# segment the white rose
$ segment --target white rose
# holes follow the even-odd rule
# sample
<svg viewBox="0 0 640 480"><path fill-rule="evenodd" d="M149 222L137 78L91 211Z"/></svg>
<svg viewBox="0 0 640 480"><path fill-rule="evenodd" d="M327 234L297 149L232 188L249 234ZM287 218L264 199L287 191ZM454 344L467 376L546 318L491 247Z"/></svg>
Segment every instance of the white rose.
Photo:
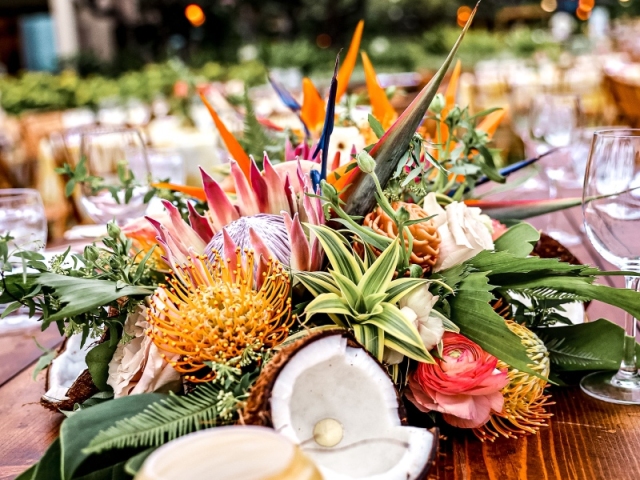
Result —
<svg viewBox="0 0 640 480"><path fill-rule="evenodd" d="M421 337L425 347L428 351L434 348L441 340L445 330L442 321L439 317L430 315L433 307L437 302L440 297L434 296L430 293L428 284L425 284L400 300L399 305L401 313L415 326ZM383 359L386 363L391 365L400 363L404 357L401 353L386 348Z"/></svg>
<svg viewBox="0 0 640 480"><path fill-rule="evenodd" d="M109 376L107 382L113 389L115 398L142 393L176 391L181 387L181 378L179 373L174 369L160 356L160 352L152 341L144 332L148 327L146 312L147 308L141 305L136 312L128 315L124 325L124 332L130 337L134 337L128 342L119 344L109 364Z"/></svg>
<svg viewBox="0 0 640 480"><path fill-rule="evenodd" d="M434 220L441 238L440 251L434 270L436 272L459 264L473 257L483 250L492 250L494 246L491 233L485 224L486 220L480 209L475 207L469 207L460 202L453 202L444 209L438 204L434 193L430 193L425 199L424 210L430 215L435 215Z"/></svg>

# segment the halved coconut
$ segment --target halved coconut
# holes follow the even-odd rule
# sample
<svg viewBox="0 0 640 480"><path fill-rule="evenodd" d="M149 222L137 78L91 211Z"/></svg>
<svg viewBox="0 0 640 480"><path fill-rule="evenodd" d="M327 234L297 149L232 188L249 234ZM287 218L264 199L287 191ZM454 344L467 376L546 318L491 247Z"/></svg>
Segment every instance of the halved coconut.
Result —
<svg viewBox="0 0 640 480"><path fill-rule="evenodd" d="M330 480L364 479L373 480L416 479L425 477L435 456L437 445L437 432L424 429L405 426L404 409L392 381L383 367L346 332L334 330L313 335L302 339L278 353L266 367L251 392L243 418L246 423L270 426L296 444L318 465L325 479Z"/></svg>
<svg viewBox="0 0 640 480"><path fill-rule="evenodd" d="M87 368L86 359L87 353L93 346L91 339L86 341L84 347L81 347L82 334L76 334L66 339L59 350L58 355L51 363L47 371L45 386L46 392L41 398L41 404L47 408L55 411L72 409L75 403L82 403L99 391L94 384Z"/></svg>
<svg viewBox="0 0 640 480"><path fill-rule="evenodd" d="M194 479L241 480L322 480L322 476L312 461L296 446L283 436L268 428L252 426L233 426L214 428L184 436L161 447L149 456L136 476L136 480L175 480Z"/></svg>

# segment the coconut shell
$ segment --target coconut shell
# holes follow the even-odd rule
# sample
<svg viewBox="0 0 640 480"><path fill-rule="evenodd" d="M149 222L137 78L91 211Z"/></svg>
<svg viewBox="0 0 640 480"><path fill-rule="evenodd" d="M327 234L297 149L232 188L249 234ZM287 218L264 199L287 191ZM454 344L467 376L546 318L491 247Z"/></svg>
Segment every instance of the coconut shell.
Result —
<svg viewBox="0 0 640 480"><path fill-rule="evenodd" d="M76 379L72 385L68 390L66 394L67 400L53 401L43 395L40 400L40 404L47 409L57 412L61 410L72 410L76 403L82 403L100 391L95 385L88 369L85 369ZM50 366L48 366L46 371L45 380L45 392L49 391L51 386L50 377ZM68 338L65 339L58 349L56 358L59 358L66 350ZM102 343L106 338L105 334L97 343Z"/></svg>
<svg viewBox="0 0 640 480"><path fill-rule="evenodd" d="M266 364L251 390L245 406L240 415L240 423L252 425L272 427L270 398L274 386L280 373L289 360L300 350L321 339L335 335L339 335L347 339L347 346L355 348L360 348L366 351L349 331L341 329L330 329L308 335L283 348ZM396 393L398 397L398 412L402 425L407 425L407 414L399 393L396 388ZM375 357L370 357L387 373L383 366Z"/></svg>
<svg viewBox="0 0 640 480"><path fill-rule="evenodd" d="M581 265L581 262L565 247L559 242L548 235L542 232L540 238L535 246L532 254L543 258L556 258L563 262L564 262L574 265Z"/></svg>

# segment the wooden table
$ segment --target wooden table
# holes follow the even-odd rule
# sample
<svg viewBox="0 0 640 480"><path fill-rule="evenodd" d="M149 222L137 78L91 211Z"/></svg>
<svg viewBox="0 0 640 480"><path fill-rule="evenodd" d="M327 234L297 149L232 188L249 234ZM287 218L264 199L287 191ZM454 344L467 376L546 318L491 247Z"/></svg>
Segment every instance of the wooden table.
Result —
<svg viewBox="0 0 640 480"><path fill-rule="evenodd" d="M539 434L515 440L502 440L484 444L471 435L459 432L441 440L437 461L428 478L435 480L511 480L543 480L640 479L640 408L632 406L619 406L596 401L583 394L578 388L554 389L553 396L556 404L549 408L554 415L549 422L550 427L542 429ZM51 413L37 403L44 387L42 379L31 380L33 364L39 353L29 337L0 337L0 479L11 479L37 461L57 434L62 415ZM582 245L571 247L571 251L584 263L591 263L603 268L614 268L605 264L585 238ZM594 301L587 312L591 319L606 317L619 323L623 321L622 312ZM556 214L572 231L580 233L580 210L569 211ZM60 340L54 330L38 334L39 341L49 347ZM606 278L606 282L611 285L621 286L622 278ZM547 220L543 217L532 222L538 227L544 227Z"/></svg>

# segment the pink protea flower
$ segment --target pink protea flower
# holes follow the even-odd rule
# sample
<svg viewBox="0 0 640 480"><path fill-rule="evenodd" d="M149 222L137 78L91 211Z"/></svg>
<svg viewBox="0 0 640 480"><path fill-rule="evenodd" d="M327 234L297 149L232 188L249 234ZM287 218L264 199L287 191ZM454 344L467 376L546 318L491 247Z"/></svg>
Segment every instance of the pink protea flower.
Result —
<svg viewBox="0 0 640 480"><path fill-rule="evenodd" d="M190 206L189 224L183 221L177 209L169 202L163 202L170 218L170 222L163 222L147 217L157 230L158 240L164 249L166 262L173 267L186 263L190 257L203 254L208 244L213 241L214 245L207 250L234 251L236 246L249 247L266 257L270 256L295 269L313 270L321 268L322 254L321 245L312 233L305 234L302 224L324 225L325 219L320 199L308 196L312 192L308 162L284 163L288 168L275 168L265 154L264 169L261 173L252 159L249 179L234 160L230 164L236 202L232 202L220 184L201 169L205 195L210 209L203 216ZM285 241L288 248L282 248ZM227 230L227 236L222 235Z"/></svg>
<svg viewBox="0 0 640 480"><path fill-rule="evenodd" d="M452 425L461 428L476 428L485 424L489 419L492 411L498 413L503 409L504 399L501 393L502 388L508 383L507 372L497 369L497 358L484 351L480 346L460 334L446 332L443 337L443 346L442 359L437 359L435 364L420 364L409 380L409 389L405 395L420 410L426 412L434 410L442 412L445 420Z"/></svg>

